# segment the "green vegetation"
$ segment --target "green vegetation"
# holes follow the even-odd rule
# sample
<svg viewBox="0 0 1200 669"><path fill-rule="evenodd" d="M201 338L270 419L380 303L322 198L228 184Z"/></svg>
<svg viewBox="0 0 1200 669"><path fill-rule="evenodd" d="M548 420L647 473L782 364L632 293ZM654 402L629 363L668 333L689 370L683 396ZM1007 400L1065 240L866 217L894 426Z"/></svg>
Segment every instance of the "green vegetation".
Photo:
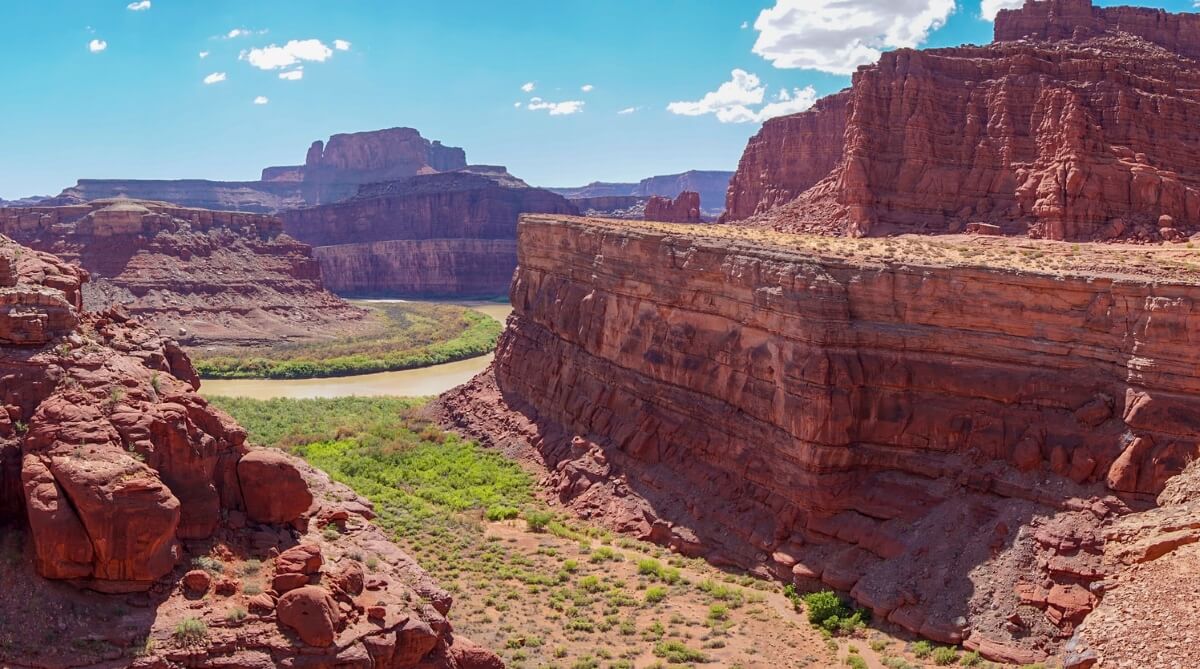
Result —
<svg viewBox="0 0 1200 669"><path fill-rule="evenodd" d="M174 631L173 636L177 643L183 646L195 645L201 643L206 639L208 631L205 623L199 619L194 617L190 617L184 619L177 624Z"/></svg>
<svg viewBox="0 0 1200 669"><path fill-rule="evenodd" d="M914 642L911 646L911 652L919 659L924 659L929 657L933 652L933 646L928 641L922 640Z"/></svg>
<svg viewBox="0 0 1200 669"><path fill-rule="evenodd" d="M862 610L851 610L841 598L834 592L829 590L806 594L800 598L803 602L806 609L809 622L818 627L831 633L850 634L865 626L867 618L866 612ZM794 593L788 597L794 597Z"/></svg>
<svg viewBox="0 0 1200 669"><path fill-rule="evenodd" d="M935 665L942 666L952 665L958 662L959 658L958 651L952 647L938 647L933 652L932 657Z"/></svg>
<svg viewBox="0 0 1200 669"><path fill-rule="evenodd" d="M659 642L654 649L654 654L665 659L668 663L679 664L695 662L706 662L707 658L702 652L690 648L678 641L671 641Z"/></svg>
<svg viewBox="0 0 1200 669"><path fill-rule="evenodd" d="M493 350L502 328L500 323L488 315L458 306L421 303L358 303L362 307L373 310L380 323L376 332L328 341L280 344L265 351L227 352L208 354L201 350L191 351L196 370L202 378L219 379L263 378L290 379L344 376L424 367L483 355Z"/></svg>
<svg viewBox="0 0 1200 669"><path fill-rule="evenodd" d="M528 529L532 532L539 533L545 531L548 525L554 518L554 514L548 511L531 510L524 513Z"/></svg>

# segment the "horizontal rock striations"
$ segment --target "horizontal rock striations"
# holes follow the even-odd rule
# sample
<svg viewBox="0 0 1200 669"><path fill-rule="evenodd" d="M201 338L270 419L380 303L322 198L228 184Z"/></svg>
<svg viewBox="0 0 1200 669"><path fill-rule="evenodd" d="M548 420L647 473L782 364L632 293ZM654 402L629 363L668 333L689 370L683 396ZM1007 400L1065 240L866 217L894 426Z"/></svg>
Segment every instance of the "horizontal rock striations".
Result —
<svg viewBox="0 0 1200 669"><path fill-rule="evenodd" d="M313 245L328 287L341 294L443 297L493 296L507 292L516 263L515 242L517 217L524 212L576 213L576 209L559 195L529 186L497 167L474 167L469 171L444 173L364 186L354 198L341 203L287 212L283 216L286 231L297 238Z"/></svg>
<svg viewBox="0 0 1200 669"><path fill-rule="evenodd" d="M684 223L697 223L702 222L700 198L699 194L691 191L685 191L673 200L658 196L653 196L646 202L644 220L661 222Z"/></svg>
<svg viewBox="0 0 1200 669"><path fill-rule="evenodd" d="M956 233L972 223L995 224L1005 233L1055 239L1177 239L1198 229L1200 220L1200 101L1193 92L1200 86L1196 17L1135 8L1094 8L1085 0L1034 0L1021 9L1001 12L996 21L996 42L986 46L894 51L855 73L851 88L801 115L771 119L750 142L729 193L727 220L790 230L810 230L849 235L876 235L897 232Z"/></svg>
<svg viewBox="0 0 1200 669"><path fill-rule="evenodd" d="M353 196L361 184L405 178L413 175L456 170L467 167L464 150L423 138L417 130L410 128L392 128L383 130L335 135L326 142L317 141L310 147L304 165L264 168L260 181L228 182L197 179L157 180L80 179L74 187L66 189L48 204L76 204L93 200L119 197L170 202L183 206L219 210L271 213L300 207L333 202Z"/></svg>
<svg viewBox="0 0 1200 669"><path fill-rule="evenodd" d="M964 642L990 658L1027 664L1059 651L1104 592L1106 527L1147 506L1200 450L1200 383L1190 333L1200 286L1192 279L1097 273L1082 263L1059 274L967 260L950 266L932 249L926 258L895 259L890 241L781 236L733 227L663 226L544 216L524 216L518 240L519 265L512 288L514 313L499 344L493 370L440 400L443 419L503 447L534 447L561 499L580 512L686 553L807 584L819 582L847 592L882 618L940 642Z"/></svg>
<svg viewBox="0 0 1200 669"><path fill-rule="evenodd" d="M711 171L693 170L679 174L648 177L636 183L604 182L594 182L585 186L572 188L552 188L548 189L574 200L592 198L628 196L643 198L658 196L673 199L686 191L698 192L706 208L703 213L707 216L715 217L721 215L730 181L734 173L726 171ZM581 205L581 210L590 208Z"/></svg>
<svg viewBox="0 0 1200 669"><path fill-rule="evenodd" d="M119 304L131 314L143 316L155 325L194 345L274 343L281 339L307 339L337 333L362 321L362 313L323 289L319 266L309 247L283 234L281 220L273 216L189 209L154 201L102 200L83 205L0 209L0 232L32 247L56 254L88 270L92 279L85 289L87 304L96 310Z"/></svg>
<svg viewBox="0 0 1200 669"><path fill-rule="evenodd" d="M0 453L0 530L10 553L0 574L0 620L19 621L40 632L26 639L7 634L0 650L3 666L136 666L145 668L191 666L197 657L214 666L259 667L277 666L465 669L500 666L492 655L453 635L446 617L453 599L368 521L374 516L369 503L310 467L278 451L250 450L244 429L194 392L199 384L188 357L175 344L119 309L90 314L80 310L84 271L0 237ZM372 555L370 575L360 562ZM336 526L336 542L329 541L330 525ZM68 643L86 637L94 642Z"/></svg>

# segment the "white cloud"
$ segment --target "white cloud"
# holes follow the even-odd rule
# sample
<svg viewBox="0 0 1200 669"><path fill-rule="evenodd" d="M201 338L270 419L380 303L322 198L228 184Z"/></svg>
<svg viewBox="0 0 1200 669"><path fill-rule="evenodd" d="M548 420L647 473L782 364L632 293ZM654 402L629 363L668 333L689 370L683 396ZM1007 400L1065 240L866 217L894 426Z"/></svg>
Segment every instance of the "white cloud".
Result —
<svg viewBox="0 0 1200 669"><path fill-rule="evenodd" d="M594 86L590 84L586 84L582 86L581 87L581 91L585 92L590 92L594 90Z"/></svg>
<svg viewBox="0 0 1200 669"><path fill-rule="evenodd" d="M308 39L306 40L291 40L282 47L274 44L261 48L255 48L242 52L239 56L239 60L247 60L252 66L265 70L280 69L294 65L302 61L323 62L333 56L333 51L318 39Z"/></svg>
<svg viewBox="0 0 1200 669"><path fill-rule="evenodd" d="M107 49L108 43L104 40L98 39L94 39L89 42L88 46L90 53L98 53Z"/></svg>
<svg viewBox="0 0 1200 669"><path fill-rule="evenodd" d="M984 20L993 21L998 13L1001 9L1019 9L1023 4L1024 0L982 0L981 7L981 16Z"/></svg>
<svg viewBox="0 0 1200 669"><path fill-rule="evenodd" d="M215 72L204 77L203 82L204 84L209 85L225 81L227 77L225 72Z"/></svg>
<svg viewBox="0 0 1200 669"><path fill-rule="evenodd" d="M627 107L616 112L617 114L622 115L626 115L634 113L640 109L640 107Z"/></svg>
<svg viewBox="0 0 1200 669"><path fill-rule="evenodd" d="M339 39L335 39L333 43L336 50L341 51L349 51L352 45L351 42L345 40Z"/></svg>
<svg viewBox="0 0 1200 669"><path fill-rule="evenodd" d="M515 102L513 107L518 109L522 107L523 103L521 102Z"/></svg>
<svg viewBox="0 0 1200 669"><path fill-rule="evenodd" d="M210 51L200 51L199 53L199 57L200 59L204 59L208 57L210 55Z"/></svg>
<svg viewBox="0 0 1200 669"><path fill-rule="evenodd" d="M535 82L527 82L521 86L521 90L527 93L532 92L535 88Z"/></svg>
<svg viewBox="0 0 1200 669"><path fill-rule="evenodd" d="M749 24L747 21L743 21L740 26L740 28L744 30L749 28Z"/></svg>
<svg viewBox="0 0 1200 669"><path fill-rule="evenodd" d="M955 0L776 0L775 6L761 11L753 26L760 33L752 50L779 68L812 69L835 74L851 74L858 66L875 62L884 49L920 46L928 37L929 33L943 26L955 7Z"/></svg>
<svg viewBox="0 0 1200 669"><path fill-rule="evenodd" d="M253 103L255 105L265 105L269 103L269 98L262 96L258 96L254 98Z"/></svg>
<svg viewBox="0 0 1200 669"><path fill-rule="evenodd" d="M132 2L127 5L127 9L131 11L140 11L149 10L151 7L151 0L140 0L138 1Z"/></svg>
<svg viewBox="0 0 1200 669"><path fill-rule="evenodd" d="M761 122L777 116L805 111L816 102L816 90L811 86L789 90L781 89L773 102L763 105L766 89L757 76L740 69L733 69L730 80L720 85L717 90L706 94L700 100L672 102L667 106L668 111L681 115L695 116L714 113L721 123Z"/></svg>
<svg viewBox="0 0 1200 669"><path fill-rule="evenodd" d="M278 75L280 79L292 81L297 81L303 78L304 73L302 68L298 68L294 70L282 72Z"/></svg>
<svg viewBox="0 0 1200 669"><path fill-rule="evenodd" d="M552 102L546 101L539 97L534 97L530 99L527 109L532 111L547 110L551 116L562 115L569 115L581 112L585 104L583 101L574 101Z"/></svg>

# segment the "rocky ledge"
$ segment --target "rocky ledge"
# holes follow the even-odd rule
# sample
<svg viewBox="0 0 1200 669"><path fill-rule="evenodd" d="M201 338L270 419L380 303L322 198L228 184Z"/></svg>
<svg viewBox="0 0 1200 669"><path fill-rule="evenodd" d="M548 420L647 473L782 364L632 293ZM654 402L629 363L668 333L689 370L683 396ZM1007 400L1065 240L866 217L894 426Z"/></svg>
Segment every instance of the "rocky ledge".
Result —
<svg viewBox="0 0 1200 669"><path fill-rule="evenodd" d="M0 232L36 250L52 253L89 271L92 280L84 287L84 301L89 309L100 310L119 305L131 315L143 317L155 327L178 337L188 346L273 344L281 340L304 340L357 330L365 326L364 314L324 289L320 269L310 247L284 234L279 217L186 208L160 202L115 199L61 207L0 208Z"/></svg>
<svg viewBox="0 0 1200 669"><path fill-rule="evenodd" d="M104 666L171 667L501 667L495 656L453 636L446 618L452 599L373 525L370 504L282 452L248 448L245 430L194 392L199 383L187 357L174 342L146 328L122 309L83 314L81 288L87 274L64 262L0 238L0 527L6 558L0 566L0 665L49 667Z"/></svg>
<svg viewBox="0 0 1200 669"><path fill-rule="evenodd" d="M743 228L663 225L530 215L522 218L511 316L492 370L439 400L443 421L545 466L547 484L575 511L683 552L813 588L821 584L847 592L881 618L940 642L961 642L993 659L1025 664L1086 645L1093 654L1153 639L1077 634L1080 625L1121 578L1137 583L1141 563L1171 554L1173 531L1197 532L1154 516L1187 495L1157 502L1200 448L1200 378L1190 334L1200 287L1195 274L1143 275L1119 258L1110 274L1072 245L1041 241L1038 253L1054 253L1056 271L1021 266L1013 248L988 261L965 236L962 261L949 262L942 248L910 238L903 258L895 240L845 240L772 234ZM1155 530L1120 530L1139 521Z"/></svg>

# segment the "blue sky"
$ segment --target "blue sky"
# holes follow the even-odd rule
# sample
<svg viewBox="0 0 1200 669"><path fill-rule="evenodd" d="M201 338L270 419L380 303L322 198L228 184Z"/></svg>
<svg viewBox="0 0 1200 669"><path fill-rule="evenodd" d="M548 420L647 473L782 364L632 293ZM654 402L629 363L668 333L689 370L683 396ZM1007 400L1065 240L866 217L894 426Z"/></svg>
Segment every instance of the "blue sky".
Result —
<svg viewBox="0 0 1200 669"><path fill-rule="evenodd" d="M812 98L837 91L850 81L844 73L868 51L907 45L936 46L989 42L993 24L981 17L981 0L584 0L423 2L386 0L41 0L0 5L0 63L0 198L55 193L82 177L256 179L262 166L301 163L308 143L334 133L398 126L416 127L427 137L465 148L470 162L500 164L536 185L575 185L594 180L628 180L691 169L733 169L747 141L767 115L804 107ZM1191 0L1100 2L1096 4L1138 4L1188 12ZM994 7L1021 0L982 0Z"/></svg>

